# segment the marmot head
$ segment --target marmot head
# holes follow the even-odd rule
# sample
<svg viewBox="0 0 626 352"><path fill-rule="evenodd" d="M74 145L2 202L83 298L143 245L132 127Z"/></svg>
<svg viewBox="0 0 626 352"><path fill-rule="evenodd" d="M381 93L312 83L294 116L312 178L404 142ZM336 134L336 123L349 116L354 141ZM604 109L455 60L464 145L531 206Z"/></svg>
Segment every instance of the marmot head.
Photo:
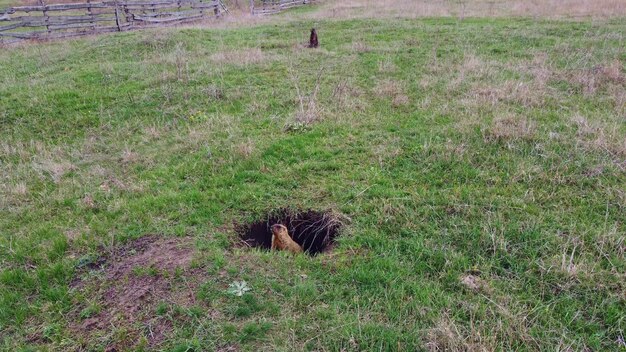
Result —
<svg viewBox="0 0 626 352"><path fill-rule="evenodd" d="M275 224L271 226L272 233L277 236L281 234L286 234L288 233L287 229L284 225L280 224Z"/></svg>

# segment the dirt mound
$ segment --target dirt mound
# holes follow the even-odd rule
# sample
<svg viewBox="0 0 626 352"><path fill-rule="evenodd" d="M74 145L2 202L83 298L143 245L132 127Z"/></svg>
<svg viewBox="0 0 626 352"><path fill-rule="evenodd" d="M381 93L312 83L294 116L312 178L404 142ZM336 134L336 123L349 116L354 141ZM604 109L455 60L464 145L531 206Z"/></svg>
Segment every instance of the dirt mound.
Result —
<svg viewBox="0 0 626 352"><path fill-rule="evenodd" d="M131 243L116 253L117 261L110 263L111 267L107 270L108 278L114 280L122 278L130 274L137 268L148 267L172 274L177 269L189 268L193 258L193 253L192 244L189 238L161 238L154 236L148 236L139 239Z"/></svg>
<svg viewBox="0 0 626 352"><path fill-rule="evenodd" d="M157 304L161 302L170 303L185 307L194 304L196 290L200 283L203 270L191 267L195 252L191 238L164 238L156 236L147 236L122 246L104 259L98 259L102 263L100 272L91 272L75 282L75 288L91 302L98 302L97 308L91 308L80 302L76 315L75 323L70 329L80 334L88 336L97 335L109 341L109 350L116 350L115 345L127 347L136 345L138 341L154 346L163 341L172 328L172 322L155 314ZM112 336L122 327L126 332L123 342Z"/></svg>

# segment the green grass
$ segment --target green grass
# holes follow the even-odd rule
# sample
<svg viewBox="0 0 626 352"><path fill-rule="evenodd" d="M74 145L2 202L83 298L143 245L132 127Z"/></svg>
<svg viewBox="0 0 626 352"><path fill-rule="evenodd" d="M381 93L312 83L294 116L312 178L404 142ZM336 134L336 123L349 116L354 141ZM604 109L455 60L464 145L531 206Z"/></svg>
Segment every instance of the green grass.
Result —
<svg viewBox="0 0 626 352"><path fill-rule="evenodd" d="M317 23L322 49L310 50L294 45L304 40L311 22L296 22L239 29L179 29L126 33L62 42L31 44L0 51L0 347L5 350L78 349L81 342L94 351L127 338L129 327L121 326L106 336L82 342L70 329L72 317L87 318L99 312L104 305L70 285L85 261L124 242L150 234L195 237L206 276L192 308L162 301L150 314L172 320L173 332L158 348L177 351L212 350L232 346L245 350L413 350L418 349L557 350L621 350L626 313L624 252L626 192L625 22L618 20L597 23L492 19L443 19L403 20L333 21ZM237 237L231 225L261 218L267 211L284 207L334 209L350 217L334 252L313 258L231 248ZM245 279L253 289L241 298L225 294L229 282ZM296 84L306 103L319 84L315 107L300 112ZM461 282L467 274L480 279L472 290ZM316 120L311 123L298 122L303 116Z"/></svg>
<svg viewBox="0 0 626 352"><path fill-rule="evenodd" d="M0 9L2 9L13 6L17 6L18 4L16 1L12 0L0 0Z"/></svg>

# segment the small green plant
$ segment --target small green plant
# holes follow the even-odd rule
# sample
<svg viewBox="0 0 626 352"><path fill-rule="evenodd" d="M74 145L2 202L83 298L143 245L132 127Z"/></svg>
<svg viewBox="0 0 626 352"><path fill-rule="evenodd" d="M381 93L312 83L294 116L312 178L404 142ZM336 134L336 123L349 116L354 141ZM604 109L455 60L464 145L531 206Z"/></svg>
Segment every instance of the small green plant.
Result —
<svg viewBox="0 0 626 352"><path fill-rule="evenodd" d="M284 130L286 132L301 133L303 132L310 131L312 127L311 127L309 123L300 122L298 121L293 121L295 122L290 122L286 124L285 123Z"/></svg>
<svg viewBox="0 0 626 352"><path fill-rule="evenodd" d="M88 254L79 258L76 262L75 268L80 269L89 266L95 263L98 257L92 254Z"/></svg>
<svg viewBox="0 0 626 352"><path fill-rule="evenodd" d="M46 326L43 331L43 336L46 340L51 341L55 341L59 334L60 334L61 328L58 324L52 324Z"/></svg>
<svg viewBox="0 0 626 352"><path fill-rule="evenodd" d="M92 304L82 310L79 315L81 319L84 319L92 317L96 315L100 312L101 308L100 305L96 304Z"/></svg>
<svg viewBox="0 0 626 352"><path fill-rule="evenodd" d="M263 338L267 332L271 329L272 325L268 322L251 322L244 325L240 335L240 341L244 342L252 340L257 339Z"/></svg>
<svg viewBox="0 0 626 352"><path fill-rule="evenodd" d="M233 295L240 297L244 295L246 293L252 290L248 285L246 281L236 281L230 284L227 292Z"/></svg>
<svg viewBox="0 0 626 352"><path fill-rule="evenodd" d="M186 313L189 317L193 318L198 319L205 315L205 312L203 308L199 306L195 305L188 308Z"/></svg>
<svg viewBox="0 0 626 352"><path fill-rule="evenodd" d="M162 274L167 277L167 272L162 272L157 268L153 266L144 267L140 266L137 266L132 269L133 274L137 276L150 276L154 277L158 276Z"/></svg>
<svg viewBox="0 0 626 352"><path fill-rule="evenodd" d="M192 352L196 351L196 348L189 344L185 343L175 346L172 350L172 352Z"/></svg>
<svg viewBox="0 0 626 352"><path fill-rule="evenodd" d="M236 301L233 313L234 316L240 318L248 317L262 310L264 307L260 305L257 299L252 295L243 295L240 300Z"/></svg>
<svg viewBox="0 0 626 352"><path fill-rule="evenodd" d="M169 306L168 303L164 302L160 302L157 306L155 310L155 313L160 316L162 316L166 314L169 310Z"/></svg>

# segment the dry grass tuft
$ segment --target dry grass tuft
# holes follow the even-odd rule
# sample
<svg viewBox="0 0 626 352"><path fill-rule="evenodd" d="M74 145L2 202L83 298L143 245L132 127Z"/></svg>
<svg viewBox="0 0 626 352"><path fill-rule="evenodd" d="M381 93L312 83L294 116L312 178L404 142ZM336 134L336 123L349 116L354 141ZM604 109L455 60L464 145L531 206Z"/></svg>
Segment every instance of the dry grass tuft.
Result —
<svg viewBox="0 0 626 352"><path fill-rule="evenodd" d="M268 106L267 102L258 100L254 100L250 102L249 102L246 108L247 113L254 116L259 114L266 110Z"/></svg>
<svg viewBox="0 0 626 352"><path fill-rule="evenodd" d="M622 87L613 85L609 89L609 93L613 100L615 112L617 115L626 116L626 90Z"/></svg>
<svg viewBox="0 0 626 352"><path fill-rule="evenodd" d="M374 93L379 97L384 98L391 98L393 107L396 107L406 105L410 103L409 97L405 92L405 88L402 82L390 79L382 81L378 83L374 89Z"/></svg>
<svg viewBox="0 0 626 352"><path fill-rule="evenodd" d="M33 169L38 172L43 176L47 176L51 178L54 183L59 183L64 175L76 169L76 166L68 161L61 160L61 161L47 159L37 163L33 163Z"/></svg>
<svg viewBox="0 0 626 352"><path fill-rule="evenodd" d="M421 89L426 90L432 87L437 82L437 78L435 76L431 75L424 75L419 79L418 84Z"/></svg>
<svg viewBox="0 0 626 352"><path fill-rule="evenodd" d="M494 346L484 345L480 343L474 343L466 334L463 327L457 325L446 311L432 329L428 329L426 336L426 349L431 352L454 351L484 351L495 350Z"/></svg>
<svg viewBox="0 0 626 352"><path fill-rule="evenodd" d="M260 48L247 48L249 49L235 50L225 50L211 55L211 60L217 63L224 64L230 64L238 66L244 66L258 64L263 62L267 60L266 56Z"/></svg>
<svg viewBox="0 0 626 352"><path fill-rule="evenodd" d="M428 351L482 351L509 350L513 349L512 341L515 344L521 342L533 349L538 347L537 341L532 337L528 328L529 322L527 314L524 309L505 297L491 299L479 292L473 291L489 302L488 308L482 312L478 307L470 303L466 303L456 307L470 316L470 323L461 325L456 323L449 312L444 312L433 328L427 330L425 338L426 342L425 346ZM515 313L510 306L517 308L521 312Z"/></svg>
<svg viewBox="0 0 626 352"><path fill-rule="evenodd" d="M216 138L222 138L228 141L231 141L240 135L241 123L239 118L228 114L220 114L218 115L210 115L204 116L192 129L192 127L175 135L179 152L191 151L196 151L200 149L208 149L210 145L210 141ZM207 156L211 157L211 151L207 150ZM219 144L219 147L224 146Z"/></svg>
<svg viewBox="0 0 626 352"><path fill-rule="evenodd" d="M86 194L81 200L82 205L87 208L90 209L94 209L96 206L95 202L93 198L90 194Z"/></svg>
<svg viewBox="0 0 626 352"><path fill-rule="evenodd" d="M507 142L521 140L527 141L532 140L535 135L536 125L534 122L522 117L512 116L508 116L495 119L490 127L483 130L483 137L486 142L503 141Z"/></svg>
<svg viewBox="0 0 626 352"><path fill-rule="evenodd" d="M467 144L463 143L456 144L450 139L448 139L445 144L444 147L445 152L446 152L444 157L445 157L449 158L452 154L453 155L461 157L467 152L467 148L468 148Z"/></svg>
<svg viewBox="0 0 626 352"><path fill-rule="evenodd" d="M491 16L502 17L511 16L560 18L567 17L617 17L626 15L626 4L621 0L547 0L539 1L517 0L468 0L388 0L384 1L370 0L351 0L338 2L327 2L320 11L313 15L317 18L339 17L344 18L411 18L451 16L462 18Z"/></svg>
<svg viewBox="0 0 626 352"><path fill-rule="evenodd" d="M577 128L577 136L586 136L593 135L599 131L599 128L591 125L587 119L583 116L579 114L575 114L571 119Z"/></svg>
<svg viewBox="0 0 626 352"><path fill-rule="evenodd" d="M144 60L145 65L148 66L155 64L166 64L168 68L173 66L175 72L168 69L161 71L158 76L160 81L164 82L173 81L178 81L187 82L189 79L189 63L191 54L182 43L177 43L173 50L167 52L165 46L165 42L161 42L161 39L146 39L144 44L142 41L141 45L145 45L151 47L153 50L157 50L163 54L152 57L146 57ZM161 32L155 32L156 38L160 37L157 33L163 33ZM110 75L114 72L111 70Z"/></svg>
<svg viewBox="0 0 626 352"><path fill-rule="evenodd" d="M460 333L458 328L454 322L447 314L444 314L435 325L434 327L428 330L426 339L427 341L426 346L427 350L432 352L447 351L458 351L463 350L464 344L464 340Z"/></svg>
<svg viewBox="0 0 626 352"><path fill-rule="evenodd" d="M470 88L466 96L463 100L466 105L479 106L489 105L494 106L504 103L518 104L525 107L542 107L547 103L547 99L555 95L555 92L547 85L558 73L554 68L546 53L537 52L531 61L525 61L508 64L504 64L492 61L486 61L472 54L466 54L464 62L457 67L458 75L447 84L450 89L454 89L460 86L463 82L470 81ZM517 71L524 78L518 79L508 79L500 83L492 83L497 81L502 71Z"/></svg>
<svg viewBox="0 0 626 352"><path fill-rule="evenodd" d="M548 83L553 77L556 71L552 64L549 60L547 53L543 52L537 52L530 63L526 64L517 65L521 72L530 74L533 78L535 86L538 89L545 90ZM514 65L512 68L513 69L517 68Z"/></svg>
<svg viewBox="0 0 626 352"><path fill-rule="evenodd" d="M558 231L556 237L563 239L563 243L559 246L562 252L539 260L539 266L546 272L553 270L559 271L568 277L573 280L577 280L589 275L593 275L595 271L594 267L585 262L584 258L581 254L587 245L583 239L566 232ZM600 247L604 246L608 243L602 243ZM600 249L601 253L604 250Z"/></svg>
<svg viewBox="0 0 626 352"><path fill-rule="evenodd" d="M619 131L619 126L615 125L611 127L598 122L594 123L589 122L584 116L577 114L570 119L576 128L577 143L586 148L596 150L607 153L614 161L616 165L622 168L626 165L626 140Z"/></svg>
<svg viewBox="0 0 626 352"><path fill-rule="evenodd" d="M371 105L371 100L369 97L361 87L351 79L345 79L333 84L332 94L324 101L329 103L324 105L326 116L331 118L338 122L346 122L353 124L359 120L355 120L355 116L364 113Z"/></svg>
<svg viewBox="0 0 626 352"><path fill-rule="evenodd" d="M476 85L471 89L469 98L479 104L486 104L494 106L502 102L506 102L519 104L525 107L539 107L545 104L545 99L547 95L544 89L533 82L524 82L509 80L498 86L492 86Z"/></svg>
<svg viewBox="0 0 626 352"><path fill-rule="evenodd" d="M209 99L214 100L222 100L226 98L224 90L220 87L216 85L211 84L204 88L203 91L207 96Z"/></svg>
<svg viewBox="0 0 626 352"><path fill-rule="evenodd" d="M462 70L466 72L476 72L478 71L486 65L484 61L473 53L465 54L465 58L462 65Z"/></svg>
<svg viewBox="0 0 626 352"><path fill-rule="evenodd" d="M484 292L488 292L490 290L487 282L479 277L475 275L470 274L466 274L459 278L461 284L467 288L472 291L480 292L480 291Z"/></svg>
<svg viewBox="0 0 626 352"><path fill-rule="evenodd" d="M487 62L472 53L466 53L463 62L452 69L458 74L454 78L449 81L448 86L451 89L456 89L464 82L469 79L481 79L490 77L493 73L497 65L492 62ZM442 70L446 70L445 66L438 63L437 67L430 68L438 72L432 72L437 75L443 73Z"/></svg>
<svg viewBox="0 0 626 352"><path fill-rule="evenodd" d="M153 125L154 126L149 126L145 127L144 131L143 131L145 136L149 138L147 139L156 139L160 137L162 133L162 132L158 127Z"/></svg>
<svg viewBox="0 0 626 352"><path fill-rule="evenodd" d="M310 125L318 121L322 118L322 109L318 102L321 85L322 75L324 68L320 67L318 71L314 86L309 93L303 89L300 74L290 62L289 75L295 90L298 108L293 117L292 121L287 122L284 128L287 131L293 131L308 127Z"/></svg>
<svg viewBox="0 0 626 352"><path fill-rule="evenodd" d="M623 70L623 65L619 60L615 59L610 63L599 68L601 75L604 79L617 84L622 84L625 80L625 76Z"/></svg>
<svg viewBox="0 0 626 352"><path fill-rule="evenodd" d="M68 241L74 241L78 240L82 236L82 232L80 230L76 229L68 229L64 231L64 234Z"/></svg>
<svg viewBox="0 0 626 352"><path fill-rule="evenodd" d="M17 182L9 187L9 193L10 193L16 196L22 197L28 194L28 190L27 185L23 182Z"/></svg>
<svg viewBox="0 0 626 352"><path fill-rule="evenodd" d="M399 82L394 80L388 79L383 81L379 82L375 88L375 93L380 97L392 97L396 95L404 92L403 85Z"/></svg>
<svg viewBox="0 0 626 352"><path fill-rule="evenodd" d="M400 139L396 137L376 145L373 149L373 155L377 160L381 168L385 167L388 163L392 161L402 154L401 141Z"/></svg>
<svg viewBox="0 0 626 352"><path fill-rule="evenodd" d="M573 246L569 252L567 247L562 254L560 267L561 271L572 277L576 277L580 273L590 273L589 268L585 269L580 263L575 263L575 256L577 247Z"/></svg>
<svg viewBox="0 0 626 352"><path fill-rule="evenodd" d="M397 66L393 63L393 60L389 57L385 57L384 59L379 61L378 64L378 71L381 73L392 73L396 71L397 70Z"/></svg>
<svg viewBox="0 0 626 352"><path fill-rule="evenodd" d="M367 53L372 51L373 50L369 45L362 41L354 41L351 46L353 51L357 53Z"/></svg>
<svg viewBox="0 0 626 352"><path fill-rule="evenodd" d="M46 147L42 142L38 141L9 141L11 142L4 141L0 141L0 156L11 157L16 157L20 159L28 159L34 154L40 154L46 152Z"/></svg>
<svg viewBox="0 0 626 352"><path fill-rule="evenodd" d="M573 70L566 75L566 79L572 84L582 87L583 94L588 96L594 94L599 90L603 88L607 88L613 85L622 86L626 80L626 77L623 71L622 65L619 60L614 60L607 64L597 65L589 69L585 69ZM619 88L623 91L623 86Z"/></svg>
<svg viewBox="0 0 626 352"><path fill-rule="evenodd" d="M367 105L367 101L360 99L363 95L363 92L360 87L349 80L342 80L336 84L332 91L331 100L341 111L363 111Z"/></svg>
<svg viewBox="0 0 626 352"><path fill-rule="evenodd" d="M126 164L131 164L137 162L139 159L139 155L128 148L126 148L122 151L120 159L121 163Z"/></svg>
<svg viewBox="0 0 626 352"><path fill-rule="evenodd" d="M408 95L404 94L399 94L395 96L394 96L392 100L392 104L394 107L398 107L402 106L407 105L410 103L410 99L409 99Z"/></svg>
<svg viewBox="0 0 626 352"><path fill-rule="evenodd" d="M244 158L249 158L254 152L256 148L255 143L250 139L248 139L248 140L237 145L236 148L235 153L240 156Z"/></svg>
<svg viewBox="0 0 626 352"><path fill-rule="evenodd" d="M312 96L308 96L302 99L307 101L306 102L295 114L293 118L294 118L295 124L288 124L285 128L289 130L296 128L297 130L297 126L307 126L321 119L320 111L318 108L316 97Z"/></svg>

